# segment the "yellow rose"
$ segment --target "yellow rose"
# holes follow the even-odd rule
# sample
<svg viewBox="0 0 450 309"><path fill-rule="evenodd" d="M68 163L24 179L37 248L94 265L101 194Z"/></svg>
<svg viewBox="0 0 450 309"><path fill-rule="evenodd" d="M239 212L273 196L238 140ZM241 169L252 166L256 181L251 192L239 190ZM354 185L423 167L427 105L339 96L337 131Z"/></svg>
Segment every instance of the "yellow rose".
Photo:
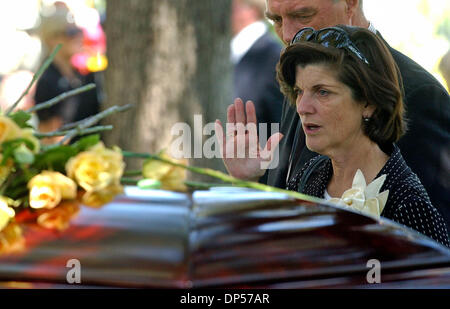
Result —
<svg viewBox="0 0 450 309"><path fill-rule="evenodd" d="M178 167L156 160L150 159L145 162L143 168L143 174L144 178L147 178L157 180L161 182L161 189L165 190L180 191L186 191L187 187L183 184L187 176L187 172L185 168ZM174 159L164 153L159 156L164 159L170 160L176 163L187 165L188 163L186 159L178 160Z"/></svg>
<svg viewBox="0 0 450 309"><path fill-rule="evenodd" d="M2 185L6 180L10 174L12 170L13 166L13 160L9 159L8 159L5 164L6 165L0 165L0 185ZM3 157L0 153L0 163L3 159Z"/></svg>
<svg viewBox="0 0 450 309"><path fill-rule="evenodd" d="M75 199L77 194L77 186L75 182L71 179L64 175L58 172L51 172L45 171L42 173L47 174L51 174L51 177L53 177L54 182L57 183L61 191L61 198L64 199Z"/></svg>
<svg viewBox="0 0 450 309"><path fill-rule="evenodd" d="M34 177L29 181L28 186L30 191L29 195L29 199L30 207L35 209L39 209L44 208L51 209L57 206L60 202L62 198L61 195L61 191L58 185L53 182L53 178L48 175L43 175L39 174Z"/></svg>
<svg viewBox="0 0 450 309"><path fill-rule="evenodd" d="M24 251L26 247L25 246L25 239L22 233L20 226L16 223L10 223L5 227L3 231L0 232L0 255L3 255L19 253Z"/></svg>
<svg viewBox="0 0 450 309"><path fill-rule="evenodd" d="M98 191L114 184L118 184L123 173L125 166L122 154L119 148L109 149L105 148L102 141L86 151L80 153L76 156L72 158L67 162L66 167L67 175L73 179L86 191Z"/></svg>
<svg viewBox="0 0 450 309"><path fill-rule="evenodd" d="M100 207L110 202L114 199L116 195L123 193L123 187L118 184L114 184L99 191L88 191L83 195L82 199L82 203L87 206L94 207Z"/></svg>
<svg viewBox="0 0 450 309"><path fill-rule="evenodd" d="M0 231L2 231L9 223L11 219L15 217L15 212L13 208L9 207L7 200L8 199L4 197L0 197Z"/></svg>
<svg viewBox="0 0 450 309"><path fill-rule="evenodd" d="M6 141L14 139L20 136L20 127L10 118L6 116L2 115L0 115L0 144Z"/></svg>
<svg viewBox="0 0 450 309"><path fill-rule="evenodd" d="M40 209L42 208L51 209L55 207L60 203L62 199L72 199L76 198L76 184L69 178L58 172L44 171L35 176L28 182L30 206L35 209Z"/></svg>

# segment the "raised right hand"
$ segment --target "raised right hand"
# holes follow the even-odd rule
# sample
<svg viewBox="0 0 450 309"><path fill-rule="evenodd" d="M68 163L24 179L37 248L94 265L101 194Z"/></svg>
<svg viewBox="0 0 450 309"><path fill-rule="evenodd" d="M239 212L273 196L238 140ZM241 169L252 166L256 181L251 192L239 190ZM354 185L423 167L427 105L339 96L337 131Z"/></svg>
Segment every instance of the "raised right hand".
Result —
<svg viewBox="0 0 450 309"><path fill-rule="evenodd" d="M266 169L270 162L277 147L283 136L281 133L276 133L271 136L263 149L259 145L259 140L257 134L257 122L254 104L251 100L244 105L242 99L238 98L227 108L227 114L226 135L223 134L223 127L220 121L216 119L215 130L219 143L222 158L229 174L237 178L247 180L257 180L264 175Z"/></svg>

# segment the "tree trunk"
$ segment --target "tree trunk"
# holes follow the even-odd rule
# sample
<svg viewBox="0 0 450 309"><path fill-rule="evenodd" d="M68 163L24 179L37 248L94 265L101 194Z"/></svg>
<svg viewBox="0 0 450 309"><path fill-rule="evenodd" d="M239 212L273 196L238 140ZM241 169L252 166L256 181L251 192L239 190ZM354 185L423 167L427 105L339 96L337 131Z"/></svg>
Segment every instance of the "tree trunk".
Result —
<svg viewBox="0 0 450 309"><path fill-rule="evenodd" d="M108 54L109 66L105 74L106 102L104 109L114 105L134 104L134 108L130 111L109 118L104 122L114 124L114 130L103 137L108 145L116 145L130 151L155 153L164 148L168 148L170 144L177 136L172 136L171 129L177 123L187 123L192 130L192 140L207 140L210 136L202 136L200 131L194 134L194 115L202 115L204 125L217 119L225 120L227 107L231 102L231 65L229 61L229 51L230 33L229 28L230 0L108 0L107 5L107 17L105 26L108 42ZM194 159L189 163L223 170L223 163L219 160ZM138 168L134 162L127 162L129 168Z"/></svg>

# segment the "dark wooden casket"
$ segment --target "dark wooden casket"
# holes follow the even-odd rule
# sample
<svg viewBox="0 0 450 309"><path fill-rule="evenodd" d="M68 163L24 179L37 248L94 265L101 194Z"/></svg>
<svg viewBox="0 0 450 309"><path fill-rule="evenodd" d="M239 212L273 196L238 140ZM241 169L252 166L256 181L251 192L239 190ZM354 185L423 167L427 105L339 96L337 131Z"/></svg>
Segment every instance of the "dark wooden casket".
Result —
<svg viewBox="0 0 450 309"><path fill-rule="evenodd" d="M261 288L450 288L450 250L428 238L389 220L378 220L329 205L291 199L281 194L254 191L237 188L219 188L185 194L154 190L141 190L135 187L126 187L126 193L100 209L83 207L67 229L61 232L42 228L35 225L24 226L25 248L22 252L0 256L0 287L48 288L53 287L125 287L180 288L229 287ZM69 284L67 280L68 271L67 262L73 259L80 261L81 284ZM380 261L381 284L368 284L369 260Z"/></svg>

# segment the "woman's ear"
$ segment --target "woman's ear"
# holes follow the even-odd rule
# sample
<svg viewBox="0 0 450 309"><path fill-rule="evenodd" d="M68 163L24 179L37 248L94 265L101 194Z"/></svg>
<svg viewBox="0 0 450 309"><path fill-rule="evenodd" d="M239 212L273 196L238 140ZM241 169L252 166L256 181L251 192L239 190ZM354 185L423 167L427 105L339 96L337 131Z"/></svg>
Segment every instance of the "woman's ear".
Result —
<svg viewBox="0 0 450 309"><path fill-rule="evenodd" d="M375 105L371 104L370 105L367 101L364 105L363 112L363 118L371 118L376 109Z"/></svg>

